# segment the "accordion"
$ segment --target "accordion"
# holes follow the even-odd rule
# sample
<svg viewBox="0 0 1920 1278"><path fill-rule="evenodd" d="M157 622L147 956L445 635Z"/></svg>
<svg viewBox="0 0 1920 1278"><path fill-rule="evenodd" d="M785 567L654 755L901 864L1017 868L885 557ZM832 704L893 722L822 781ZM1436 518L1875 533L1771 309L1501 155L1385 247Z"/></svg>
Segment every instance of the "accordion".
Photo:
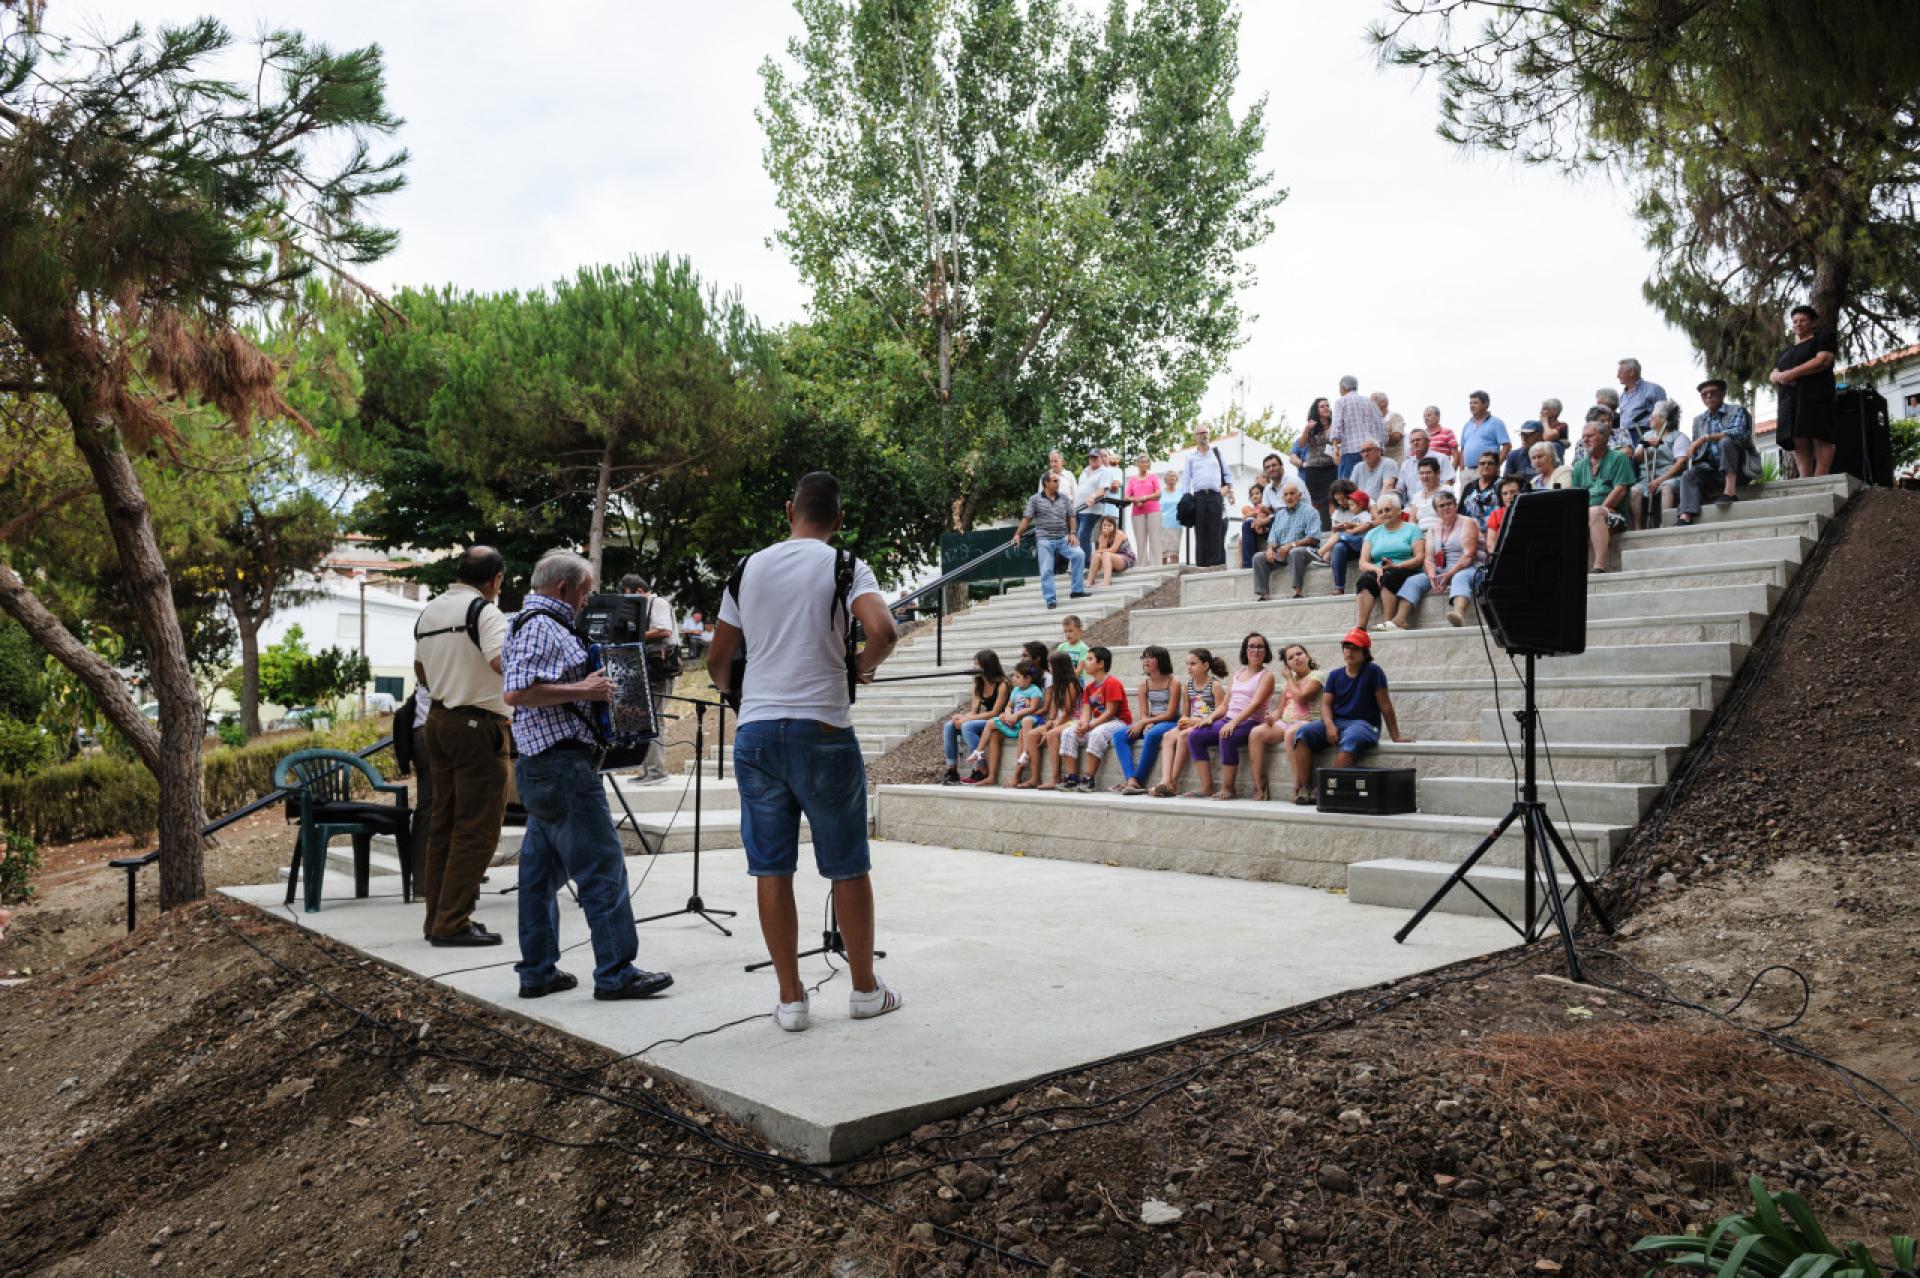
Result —
<svg viewBox="0 0 1920 1278"><path fill-rule="evenodd" d="M643 762L648 748L660 735L656 708L652 701L648 659L643 643L589 644L590 667L604 670L614 693L611 701L594 705L595 729L606 755L601 766L607 769L637 766Z"/></svg>

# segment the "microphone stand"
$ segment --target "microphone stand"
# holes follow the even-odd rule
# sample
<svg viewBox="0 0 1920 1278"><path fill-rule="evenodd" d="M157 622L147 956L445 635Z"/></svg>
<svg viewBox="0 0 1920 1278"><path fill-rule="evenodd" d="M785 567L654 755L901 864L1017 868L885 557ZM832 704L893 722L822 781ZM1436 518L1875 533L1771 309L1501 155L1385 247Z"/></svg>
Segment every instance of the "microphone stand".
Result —
<svg viewBox="0 0 1920 1278"><path fill-rule="evenodd" d="M700 892L702 792L702 782L704 767L704 722L706 710L720 702L665 694L661 699L681 702L695 707L696 725L696 747L694 781L693 878L691 893L684 907L637 919L636 925L689 914L698 916L724 935L732 937L732 931L720 923L715 916L736 917L739 912L706 906Z"/></svg>

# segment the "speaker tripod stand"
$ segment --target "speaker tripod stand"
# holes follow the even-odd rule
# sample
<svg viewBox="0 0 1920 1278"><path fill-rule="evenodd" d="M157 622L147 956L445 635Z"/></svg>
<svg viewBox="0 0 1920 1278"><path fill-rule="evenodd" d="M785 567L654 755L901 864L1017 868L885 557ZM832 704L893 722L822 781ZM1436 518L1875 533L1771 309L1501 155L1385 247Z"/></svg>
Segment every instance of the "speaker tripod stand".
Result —
<svg viewBox="0 0 1920 1278"><path fill-rule="evenodd" d="M1393 939L1401 944L1454 887L1462 885L1529 944L1546 936L1549 921L1558 934L1565 952L1569 975L1575 982L1585 982L1555 864L1556 855L1593 916L1610 936L1615 930L1589 881L1568 849L1539 798L1536 768L1538 717L1535 692L1535 654L1525 655L1525 707L1514 713L1522 728L1524 757L1523 791L1508 813L1452 873ZM1523 869L1523 908L1521 921L1514 920L1466 877L1516 822L1521 822L1525 846ZM1544 882L1544 900L1536 899L1536 881Z"/></svg>

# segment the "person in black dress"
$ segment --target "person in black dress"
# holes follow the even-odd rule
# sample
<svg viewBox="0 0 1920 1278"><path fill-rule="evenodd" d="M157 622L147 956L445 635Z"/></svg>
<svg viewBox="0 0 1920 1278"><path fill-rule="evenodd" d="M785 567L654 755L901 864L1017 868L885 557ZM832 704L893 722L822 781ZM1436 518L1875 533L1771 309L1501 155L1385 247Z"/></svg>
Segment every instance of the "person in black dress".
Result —
<svg viewBox="0 0 1920 1278"><path fill-rule="evenodd" d="M1778 391L1777 442L1793 450L1801 477L1829 475L1835 451L1834 439L1836 398L1835 361L1838 347L1833 329L1820 329L1818 312L1811 306L1801 304L1791 311L1794 342L1781 353L1769 378Z"/></svg>

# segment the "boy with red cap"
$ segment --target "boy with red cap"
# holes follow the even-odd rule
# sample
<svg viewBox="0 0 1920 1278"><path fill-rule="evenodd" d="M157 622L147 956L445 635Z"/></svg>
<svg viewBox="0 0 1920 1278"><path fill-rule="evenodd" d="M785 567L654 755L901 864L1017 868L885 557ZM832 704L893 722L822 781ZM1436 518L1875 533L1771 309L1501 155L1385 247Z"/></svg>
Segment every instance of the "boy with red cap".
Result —
<svg viewBox="0 0 1920 1278"><path fill-rule="evenodd" d="M1336 767L1351 767L1357 755L1377 744L1383 718L1394 742L1411 743L1413 738L1401 733L1388 690L1387 676L1371 657L1371 636L1365 629L1352 629L1341 642L1345 667L1331 672L1325 681L1320 720L1303 725L1295 734L1292 755L1295 783L1294 804L1313 805L1312 769L1314 752L1337 741Z"/></svg>

